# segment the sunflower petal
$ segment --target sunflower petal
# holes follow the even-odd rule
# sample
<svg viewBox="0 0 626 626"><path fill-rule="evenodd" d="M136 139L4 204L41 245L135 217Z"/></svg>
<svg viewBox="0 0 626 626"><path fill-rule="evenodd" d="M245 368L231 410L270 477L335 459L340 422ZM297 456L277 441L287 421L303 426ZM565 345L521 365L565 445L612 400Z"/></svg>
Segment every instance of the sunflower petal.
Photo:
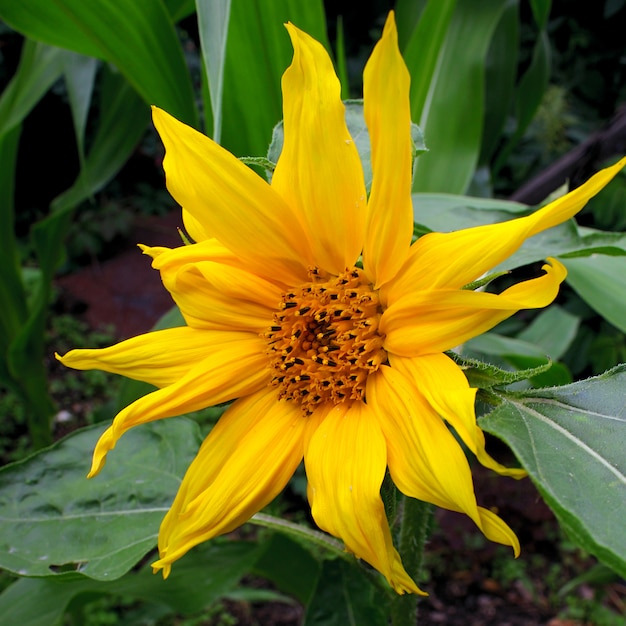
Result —
<svg viewBox="0 0 626 626"><path fill-rule="evenodd" d="M266 344L260 337L247 333L237 333L238 338L211 347L209 355L197 363L181 378L175 383L151 393L137 400L120 412L100 438L94 451L92 466L89 477L95 476L104 466L107 453L114 448L118 439L128 430L137 425L198 410L228 401L256 391L269 381L270 375L267 367Z"/></svg>
<svg viewBox="0 0 626 626"><path fill-rule="evenodd" d="M185 476L172 506L162 523L159 535L160 559L153 564L155 571L161 569L167 578L172 563L197 544L234 529L243 523L272 500L285 486L303 457L303 434L306 422L299 407L295 403L277 400L275 390L265 389L235 403L224 413L203 444Z"/></svg>
<svg viewBox="0 0 626 626"><path fill-rule="evenodd" d="M211 351L221 349L229 350L231 345L250 341L250 334L242 332L220 332L199 330L188 327L180 327L151 332L140 335L103 349L82 349L72 350L63 356L55 356L65 366L80 370L97 369L143 381L158 387L163 387L173 384L184 376L196 364L204 360Z"/></svg>
<svg viewBox="0 0 626 626"><path fill-rule="evenodd" d="M320 528L343 540L348 550L369 563L383 574L398 593L422 593L402 567L400 558L394 547L380 494L380 488L385 474L386 460L386 448L384 439L373 413L366 404L358 402L349 406L345 404L338 405L326 412L323 418L317 420L317 428L310 428L305 446L305 464L308 481L308 493L313 517Z"/></svg>
<svg viewBox="0 0 626 626"><path fill-rule="evenodd" d="M284 127L284 144L272 180L272 187L292 209L302 216L311 238L316 265L337 275L355 263L362 249L365 218L366 193L359 155L346 126L344 106L340 98L340 85L327 52L321 44L291 24L286 24L294 47L294 59L282 78Z"/></svg>
<svg viewBox="0 0 626 626"><path fill-rule="evenodd" d="M409 250L413 233L413 213L411 197L412 149L409 94L410 76L398 49L397 32L393 12L391 12L386 22L382 37L376 46L364 70L364 112L370 138L373 176L368 208L368 215L363 252L363 267L372 278L375 288L393 278L405 261Z"/></svg>
<svg viewBox="0 0 626 626"><path fill-rule="evenodd" d="M387 442L389 471L395 484L405 494L450 510L466 513L487 537L494 542L512 546L517 556L519 552L519 543L515 535L505 523L492 513L477 506L469 464L458 443L440 418L411 382L401 373L388 366L382 366L375 376L369 376L367 394L368 402L376 414Z"/></svg>
<svg viewBox="0 0 626 626"><path fill-rule="evenodd" d="M153 256L153 267L159 270L164 284L179 307L188 325L195 328L237 330L260 332L271 324L273 314L280 303L283 287L249 271L246 263L224 251L213 239L202 243L169 250L162 248L144 248L145 253Z"/></svg>
<svg viewBox="0 0 626 626"><path fill-rule="evenodd" d="M501 223L476 227L448 233L430 233L420 238L412 247L405 267L401 270L398 280L389 286L388 298L390 302L407 292L422 289L430 289L442 286L450 288L461 287L475 280L513 254L527 238L563 222L572 217L582 209L591 197L597 194L626 164L626 157L613 166L603 169L579 187L528 216Z"/></svg>
<svg viewBox="0 0 626 626"><path fill-rule="evenodd" d="M210 139L157 108L153 106L153 120L166 148L164 163L167 186L171 194L194 220L187 220L186 225L192 229L191 236L204 238L208 233L240 257L247 260L264 276L281 275L302 281L306 276L306 268L312 261L308 241L298 216L266 182L235 157Z"/></svg>
<svg viewBox="0 0 626 626"><path fill-rule="evenodd" d="M440 353L412 358L401 357L390 353L389 358L392 368L400 372L414 384L431 406L446 422L452 426L472 453L476 456L480 463L502 475L521 478L528 474L522 469L507 468L493 459L485 450L485 436L476 423L475 406L476 389L471 388L462 370L445 354Z"/></svg>
<svg viewBox="0 0 626 626"><path fill-rule="evenodd" d="M549 259L550 263L543 266L545 274L537 278L518 283L498 295L490 293L453 289L438 289L410 294L391 304L381 317L380 332L385 334L384 347L390 353L409 357L444 352L490 329L519 310L545 307L553 301L566 274L564 266L554 259Z"/></svg>

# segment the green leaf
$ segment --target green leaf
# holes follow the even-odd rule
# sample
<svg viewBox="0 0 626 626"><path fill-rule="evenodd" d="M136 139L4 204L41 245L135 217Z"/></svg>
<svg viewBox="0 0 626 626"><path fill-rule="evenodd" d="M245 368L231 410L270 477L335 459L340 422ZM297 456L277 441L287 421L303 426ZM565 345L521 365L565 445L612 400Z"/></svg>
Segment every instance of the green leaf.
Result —
<svg viewBox="0 0 626 626"><path fill-rule="evenodd" d="M273 582L280 590L293 596L305 605L309 602L318 582L321 569L320 563L313 555L298 542L281 533L274 533L269 540L265 542L263 554L253 568L255 573Z"/></svg>
<svg viewBox="0 0 626 626"><path fill-rule="evenodd" d="M502 439L510 446L571 538L622 576L626 576L626 535L623 530L626 511L626 456L623 449L626 436L626 417L624 401L624 388L626 384L626 366L622 365L598 377L561 387L528 391L523 394L501 395L502 404L491 413L479 420L480 427Z"/></svg>
<svg viewBox="0 0 626 626"><path fill-rule="evenodd" d="M405 51L405 58L412 78L411 99L411 117L423 130L430 152L418 161L415 173L413 189L419 191L463 193L467 189L477 165L481 142L484 111L484 75L487 52L492 35L506 5L506 0L464 0L458 3L443 1L428 3Z"/></svg>
<svg viewBox="0 0 626 626"><path fill-rule="evenodd" d="M622 331L626 333L626 257L620 256L593 255L588 257L561 259L568 271L567 281L584 301L607 320Z"/></svg>
<svg viewBox="0 0 626 626"><path fill-rule="evenodd" d="M58 0L54 2L47 0L0 0L0 13L5 21L15 29L36 40L104 60L115 65L148 104L156 104L187 123L197 126L197 114L190 77L174 26L162 1L138 2L134 0L102 0L98 2L85 2L81 0Z"/></svg>
<svg viewBox="0 0 626 626"><path fill-rule="evenodd" d="M515 99L516 127L514 132L498 154L493 168L496 172L505 164L509 156L525 132L533 118L541 102L548 85L550 74L551 60L550 56L551 52L549 38L545 31L541 31L533 50L533 57L530 65L518 83Z"/></svg>
<svg viewBox="0 0 626 626"><path fill-rule="evenodd" d="M18 69L0 97L0 136L20 124L45 93L60 76L63 70L63 65L67 55L67 51L30 40L26 39L23 46Z"/></svg>
<svg viewBox="0 0 626 626"><path fill-rule="evenodd" d="M249 0L245 2L233 2L231 11L227 45L224 85L222 144L237 156L260 156L266 154L271 138L271 130L282 117L280 82L282 74L291 62L293 52L284 23L290 21L325 45L330 51L326 31L326 22L322 0Z"/></svg>
<svg viewBox="0 0 626 626"><path fill-rule="evenodd" d="M121 439L102 473L89 481L86 477L94 446L103 429L102 425L77 431L63 440L25 460L0 469L0 566L17 574L28 576L59 576L66 572L76 572L98 580L112 580L122 575L132 567L155 545L158 527L178 488L182 475L198 449L200 437L197 425L184 418L172 418L135 428Z"/></svg>
<svg viewBox="0 0 626 626"><path fill-rule="evenodd" d="M532 0L530 2L534 18L539 28L543 30L546 27L551 7L551 0Z"/></svg>
<svg viewBox="0 0 626 626"><path fill-rule="evenodd" d="M84 164L84 137L87 119L91 103L95 79L98 63L96 59L77 54L67 53L64 63L64 73L70 104L80 163Z"/></svg>
<svg viewBox="0 0 626 626"><path fill-rule="evenodd" d="M14 229L14 195L15 169L21 126L18 125L0 137L0 162L2 166L0 170L0 248L2 252L2 263L0 263L0 300L2 304L0 311L0 361L4 362L7 349L27 314L26 296L21 279L20 257L17 246ZM8 379L8 370L3 376Z"/></svg>
<svg viewBox="0 0 626 626"><path fill-rule="evenodd" d="M552 367L552 363L545 358L534 357L534 362L529 368L512 371L503 369L495 365L463 355L449 354L462 368L472 387L483 389L489 389L493 387L502 387L534 378L546 372ZM494 333L488 333L490 344L496 342L509 339L501 336L493 337ZM487 346L478 344L483 354L489 354ZM520 349L517 344L514 349ZM545 362L537 364L540 360ZM498 347L490 349L498 350Z"/></svg>
<svg viewBox="0 0 626 626"><path fill-rule="evenodd" d="M555 360L561 358L565 353L575 338L580 324L580 319L557 305L553 305L542 311L522 332L517 335L517 339L539 346L551 358Z"/></svg>
<svg viewBox="0 0 626 626"><path fill-rule="evenodd" d="M102 95L100 106L101 114L93 142L77 179L70 188L53 200L52 207L54 212L70 210L99 190L114 177L124 164L146 130L149 122L148 109L132 88L119 74L106 71L101 85ZM46 229L43 222L40 228Z"/></svg>
<svg viewBox="0 0 626 626"><path fill-rule="evenodd" d="M506 5L499 22L494 31L488 53L485 71L485 105L483 133L479 163L487 165L502 138L503 131L511 106L517 73L520 21L518 0L513 0Z"/></svg>
<svg viewBox="0 0 626 626"><path fill-rule="evenodd" d="M386 626L388 622L388 600L365 574L363 570L342 560L324 561L318 585L306 612L304 626L361 626L366 624L370 626Z"/></svg>
<svg viewBox="0 0 626 626"><path fill-rule="evenodd" d="M82 594L118 594L158 605L167 606L170 612L187 615L201 611L234 590L239 580L251 569L259 555L259 546L243 542L212 542L196 549L178 561L166 583L160 576L153 575L149 566L136 573L129 573L115 581L100 581L83 578L70 580L45 578L41 579L23 578L10 585L0 596L0 613L7 624L19 624L23 626L48 626L58 623L71 600Z"/></svg>
<svg viewBox="0 0 626 626"><path fill-rule="evenodd" d="M199 33L201 44L201 49L206 72L212 111L213 127L212 138L219 144L221 137L223 85L226 45L231 5L231 0L196 0Z"/></svg>

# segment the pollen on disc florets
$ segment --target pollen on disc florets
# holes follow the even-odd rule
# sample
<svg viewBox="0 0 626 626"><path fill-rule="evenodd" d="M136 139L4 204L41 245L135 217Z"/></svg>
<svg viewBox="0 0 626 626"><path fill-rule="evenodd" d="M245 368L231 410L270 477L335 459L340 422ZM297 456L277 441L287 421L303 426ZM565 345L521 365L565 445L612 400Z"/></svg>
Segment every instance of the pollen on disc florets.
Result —
<svg viewBox="0 0 626 626"><path fill-rule="evenodd" d="M354 267L337 276L329 276L314 268L310 271L311 281L283 295L279 311L274 314L273 324L264 335L269 344L268 352L273 372L272 384L279 388L279 397L299 402L306 414L310 414L316 405L329 402L335 404L346 401L364 400L366 378L388 360L383 345L383 339L378 332L381 309L377 295L359 268Z"/></svg>

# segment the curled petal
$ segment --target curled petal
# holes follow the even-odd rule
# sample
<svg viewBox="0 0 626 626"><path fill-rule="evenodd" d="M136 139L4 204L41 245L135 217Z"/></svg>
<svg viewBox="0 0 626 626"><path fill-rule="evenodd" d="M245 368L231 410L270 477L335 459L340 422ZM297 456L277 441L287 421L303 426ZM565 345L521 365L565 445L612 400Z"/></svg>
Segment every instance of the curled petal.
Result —
<svg viewBox="0 0 626 626"><path fill-rule="evenodd" d="M384 348L391 353L408 357L445 352L490 329L519 310L544 307L551 303L557 295L559 286L566 276L566 271L563 265L554 259L549 259L550 263L543 266L545 272L542 276L516 284L499 294L453 289L437 289L409 294L391 304L381 317L380 330L385 336Z"/></svg>
<svg viewBox="0 0 626 626"><path fill-rule="evenodd" d="M250 341L250 334L239 332L221 332L200 330L188 327L179 327L146 333L103 349L75 349L62 356L56 355L57 359L66 366L81 370L97 369L143 381L158 387L163 387L173 384L184 376L196 364L204 360L207 354L215 350L229 350L231 346Z"/></svg>
<svg viewBox="0 0 626 626"><path fill-rule="evenodd" d="M248 397L238 400L225 412L204 442L186 473L172 507L162 522L159 537L160 559L153 564L154 571L162 569L165 578L169 575L172 563L197 544L235 529L275 498L288 482L303 457L303 431L307 423L296 403L276 400L275 389L264 389Z"/></svg>
<svg viewBox="0 0 626 626"><path fill-rule="evenodd" d="M295 208L289 207L277 193L260 177L235 157L210 139L157 108L153 106L153 120L166 149L164 164L167 186L172 195L193 219L185 221L193 237L213 236L234 253L250 262L264 276L281 275L302 281L306 276L306 268L312 261L308 240Z"/></svg>
<svg viewBox="0 0 626 626"><path fill-rule="evenodd" d="M286 24L294 47L293 61L282 78L284 130L284 144L272 180L272 189L296 212L302 216L311 239L315 264L332 273L338 274L354 264L362 250L365 219L366 193L359 155L346 126L344 106L340 97L340 85L327 52L320 43L291 24Z"/></svg>
<svg viewBox="0 0 626 626"><path fill-rule="evenodd" d="M376 413L387 443L389 471L395 484L405 494L450 510L466 513L490 540L513 547L515 554L519 554L519 541L511 529L492 513L477 505L469 465L459 445L442 420L409 380L402 374L389 366L382 366L376 375L369 378L367 392L368 402Z"/></svg>
<svg viewBox="0 0 626 626"><path fill-rule="evenodd" d="M323 416L311 417L315 425L309 427L305 449L305 464L308 481L308 494L313 517L320 528L343 540L348 550L369 563L383 574L398 593L409 592L423 594L402 567L400 558L394 547L380 494L380 488L385 474L386 460L386 445L375 415L365 403L356 402L351 405L341 404L323 412Z"/></svg>
<svg viewBox="0 0 626 626"><path fill-rule="evenodd" d="M364 113L370 137L373 177L368 206L368 215L363 252L363 267L372 278L375 288L393 278L407 258L413 233L413 213L411 197L411 187L413 152L410 127L410 107L409 98L410 76L398 48L397 33L393 11L386 22L382 37L376 46L364 70Z"/></svg>
<svg viewBox="0 0 626 626"><path fill-rule="evenodd" d="M527 238L563 222L572 217L582 209L591 197L597 194L626 164L626 157L613 166L603 169L579 187L530 215L501 223L476 227L448 233L430 233L420 238L412 247L407 261L394 284L389 286L388 298L390 302L409 291L440 287L459 288L475 280L513 254Z"/></svg>
<svg viewBox="0 0 626 626"><path fill-rule="evenodd" d="M493 459L485 450L485 436L476 423L475 406L476 389L471 388L463 372L447 355L441 353L411 358L389 355L390 365L411 381L432 407L446 422L452 426L468 448L477 458L480 463L502 475L521 478L527 475L525 470L505 467Z"/></svg>
<svg viewBox="0 0 626 626"><path fill-rule="evenodd" d="M269 381L270 374L267 368L266 344L260 337L247 333L238 333L240 339L228 341L212 347L207 357L197 363L181 378L173 384L153 392L137 400L120 412L100 438L94 451L92 466L89 477L95 476L104 466L107 453L114 448L118 439L128 430L137 425L198 410L234 399L258 390Z"/></svg>

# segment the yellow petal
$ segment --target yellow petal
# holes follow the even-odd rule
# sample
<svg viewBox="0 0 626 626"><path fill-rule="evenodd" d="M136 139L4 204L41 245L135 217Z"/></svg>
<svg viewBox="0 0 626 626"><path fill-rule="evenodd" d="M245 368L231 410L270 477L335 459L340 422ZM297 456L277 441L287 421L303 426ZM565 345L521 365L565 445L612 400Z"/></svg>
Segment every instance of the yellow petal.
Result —
<svg viewBox="0 0 626 626"><path fill-rule="evenodd" d="M450 288L461 287L475 280L513 254L527 238L563 222L572 217L582 209L590 198L597 194L626 164L626 157L614 165L597 173L581 186L528 216L501 223L471 228L449 233L430 233L422 237L412 246L408 261L394 284L389 286L389 302L410 291L443 286Z"/></svg>
<svg viewBox="0 0 626 626"><path fill-rule="evenodd" d="M507 468L493 459L485 450L485 436L476 423L475 406L476 389L471 388L462 370L446 354L440 353L412 358L402 357L390 353L389 358L391 366L405 376L421 393L431 406L446 422L452 426L468 448L477 458L481 464L503 475L519 478L528 475L523 469Z"/></svg>
<svg viewBox="0 0 626 626"><path fill-rule="evenodd" d="M281 275L297 280L306 279L306 268L312 261L307 238L298 216L265 181L231 154L210 139L155 107L153 107L153 120L166 148L164 163L167 186L171 194L202 228L201 234L189 219L185 222L193 229L192 237L210 234L243 259L248 260L264 276Z"/></svg>
<svg viewBox="0 0 626 626"><path fill-rule="evenodd" d="M163 387L173 384L181 378L195 365L203 361L212 350L229 350L231 345L250 341L250 334L241 332L223 332L199 330L188 327L181 327L146 333L103 349L82 349L72 350L63 356L56 355L58 360L65 366L80 370L98 369L149 383L158 387Z"/></svg>
<svg viewBox="0 0 626 626"><path fill-rule="evenodd" d="M153 256L153 267L160 270L163 282L180 309L188 325L195 328L212 329L249 330L258 333L268 328L272 321L273 314L279 306L284 287L247 270L247 263L223 251L212 239L204 242L171 250L144 248L144 252Z"/></svg>
<svg viewBox="0 0 626 626"><path fill-rule="evenodd" d="M383 365L375 375L369 377L367 392L368 403L376 414L387 442L389 471L394 482L402 492L407 495L469 516L490 540L512 546L517 556L519 552L519 542L510 528L496 516L477 505L469 465L458 443L440 418L409 379L393 368Z"/></svg>
<svg viewBox="0 0 626 626"><path fill-rule="evenodd" d="M185 375L173 384L153 392L137 400L120 412L100 438L94 451L92 466L89 477L96 475L103 467L107 453L114 448L118 439L128 430L137 425L198 410L244 396L257 390L269 382L270 373L267 367L266 344L260 337L247 333L237 333L238 339L225 342L211 347L206 357L193 365Z"/></svg>
<svg viewBox="0 0 626 626"><path fill-rule="evenodd" d="M314 257L317 265L337 275L354 264L361 253L365 220L366 193L361 165L357 150L346 126L343 105L340 98L340 86L329 57L321 44L289 23L287 27L294 47L293 61L282 78L284 129L284 145L272 179L272 188L302 217L311 236Z"/></svg>
<svg viewBox="0 0 626 626"><path fill-rule="evenodd" d="M278 401L275 390L263 389L255 394L237 401L226 411L204 442L184 478L172 507L162 522L159 537L160 559L152 565L155 570L163 569L164 577L168 575L172 563L197 544L236 528L275 498L288 482L303 457L303 433L306 423L299 406L292 402Z"/></svg>
<svg viewBox="0 0 626 626"><path fill-rule="evenodd" d="M565 277L566 271L562 264L554 259L549 259L550 263L543 266L545 274L537 278L518 283L498 295L490 293L450 289L438 289L410 294L391 304L381 317L380 332L385 334L384 347L388 352L408 357L444 352L490 329L519 310L544 307L551 303L557 295L559 286Z"/></svg>
<svg viewBox="0 0 626 626"><path fill-rule="evenodd" d="M187 210L183 208L182 214L184 227L190 238L195 242L201 242L210 238L210 234L206 230L202 223L191 214Z"/></svg>
<svg viewBox="0 0 626 626"><path fill-rule="evenodd" d="M386 467L386 444L374 415L365 403L357 402L351 405L341 404L330 409L307 438L305 450L305 464L308 482L308 494L313 517L320 528L343 540L348 550L369 563L383 574L398 593L422 593L403 568L398 554L394 547L380 494L380 490Z"/></svg>
<svg viewBox="0 0 626 626"><path fill-rule="evenodd" d="M394 277L407 258L413 232L413 213L411 197L412 157L412 143L410 131L410 107L409 98L410 76L398 49L396 25L392 11L386 22L382 37L376 46L364 70L364 112L370 138L373 177L368 207L368 215L363 252L363 265L376 288Z"/></svg>

